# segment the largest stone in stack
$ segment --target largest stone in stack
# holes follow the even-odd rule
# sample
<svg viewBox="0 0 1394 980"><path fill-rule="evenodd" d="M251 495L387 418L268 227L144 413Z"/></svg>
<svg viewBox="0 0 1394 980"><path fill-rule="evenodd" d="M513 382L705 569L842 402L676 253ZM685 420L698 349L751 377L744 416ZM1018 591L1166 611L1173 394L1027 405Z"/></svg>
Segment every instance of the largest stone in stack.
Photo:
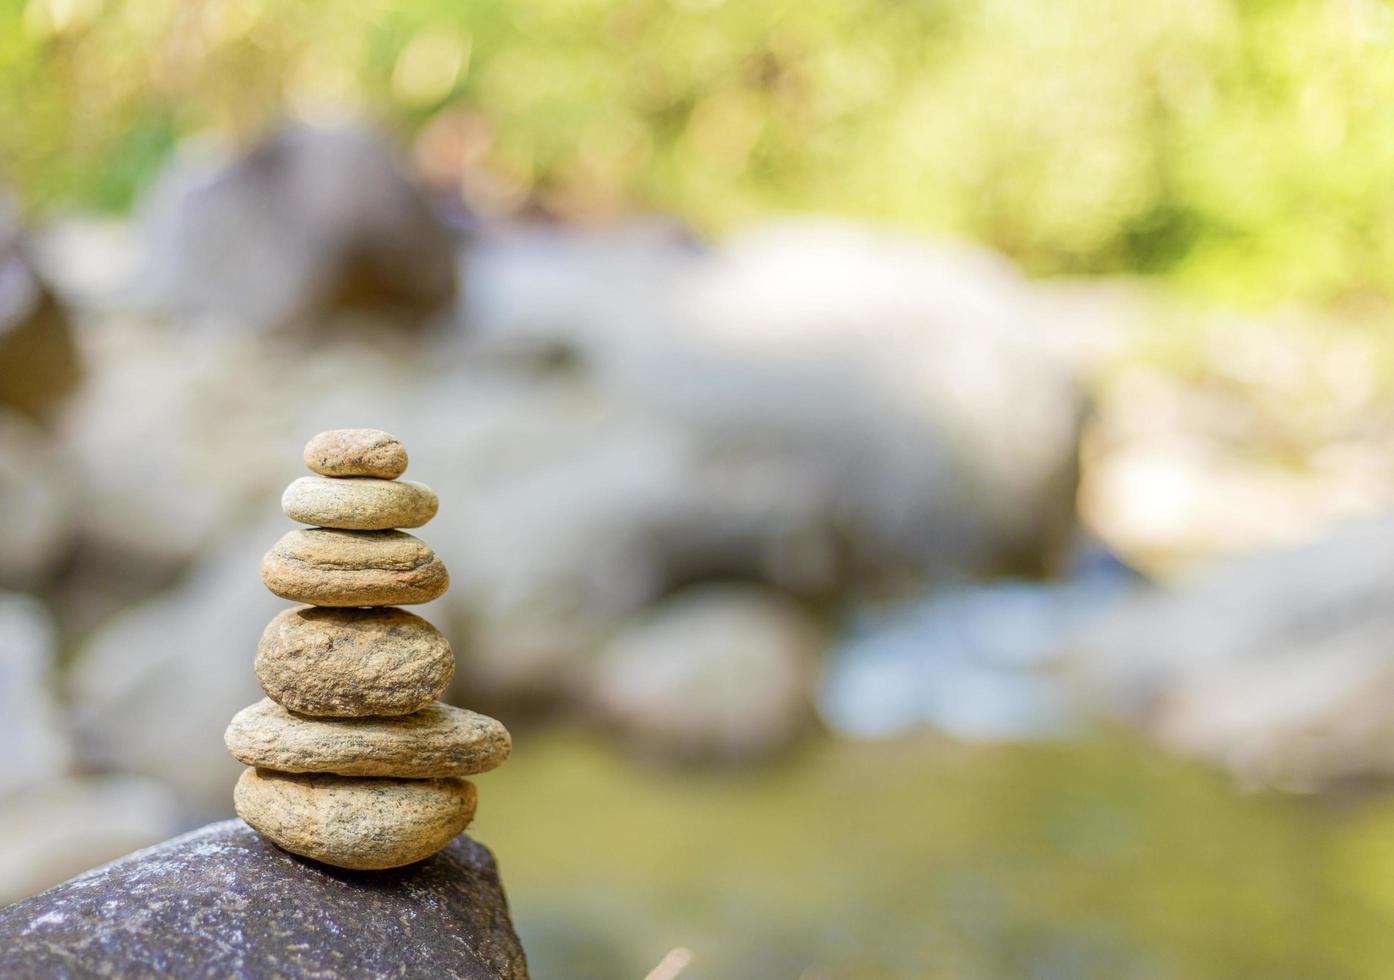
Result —
<svg viewBox="0 0 1394 980"><path fill-rule="evenodd" d="M297 479L286 490L281 505L289 517L314 527L289 532L266 554L262 567L263 582L277 595L306 604L279 614L266 628L256 656L256 674L269 697L236 714L224 738L233 755L248 766L234 789L235 810L246 822L283 849L333 865L356 869L381 869L413 863L445 847L473 819L476 789L463 777L491 770L503 762L512 747L507 731L494 719L436 701L452 676L455 661L447 640L428 622L395 606L431 601L445 592L449 578L443 563L422 541L398 529L424 525L437 513L437 496L422 484L397 479L407 467L407 454L396 438L377 430L335 430L315 436L305 448L306 464L319 475Z"/></svg>

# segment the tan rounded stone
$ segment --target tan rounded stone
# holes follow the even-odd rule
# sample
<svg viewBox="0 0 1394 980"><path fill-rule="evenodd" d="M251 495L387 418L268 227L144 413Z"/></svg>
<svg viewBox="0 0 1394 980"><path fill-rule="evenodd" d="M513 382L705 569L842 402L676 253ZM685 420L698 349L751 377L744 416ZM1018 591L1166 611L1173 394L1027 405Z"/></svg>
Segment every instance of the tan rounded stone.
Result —
<svg viewBox="0 0 1394 980"><path fill-rule="evenodd" d="M286 515L299 522L328 528L370 530L419 527L431 520L438 513L437 495L426 485L414 482L357 477L347 478L310 476L297 479L288 486L282 497L282 508Z"/></svg>
<svg viewBox="0 0 1394 980"><path fill-rule="evenodd" d="M362 870L392 868L420 861L441 849L468 826L476 807L476 792L472 783L459 779L413 780L293 774L247 768L239 779L233 795L238 816L286 851L339 867Z"/></svg>
<svg viewBox="0 0 1394 980"><path fill-rule="evenodd" d="M304 449L304 461L310 469L325 476L338 477L358 476L394 479L404 473L408 463L407 451L393 435L377 429L340 429L319 433L310 440Z"/></svg>
<svg viewBox="0 0 1394 980"><path fill-rule="evenodd" d="M295 712L317 716L399 715L413 712L433 702L442 693L453 675L456 660L447 639L429 622L404 610L393 608L353 609L304 606L283 611L268 624L260 640L254 666L262 687L270 697Z"/></svg>
<svg viewBox="0 0 1394 980"><path fill-rule="evenodd" d="M491 717L437 702L411 714L392 717L313 718L295 714L268 698L237 712L225 733L225 742L232 755L246 765L286 772L314 772L353 776L386 776L415 779L465 776L485 772L500 766L511 751L511 738L502 724Z"/></svg>
<svg viewBox="0 0 1394 980"><path fill-rule="evenodd" d="M294 530L283 536L262 560L262 580L270 590L281 597L313 605L337 607L397 605L423 603L439 597L448 588L449 576L443 563L420 539L401 531L357 531L315 528Z"/></svg>

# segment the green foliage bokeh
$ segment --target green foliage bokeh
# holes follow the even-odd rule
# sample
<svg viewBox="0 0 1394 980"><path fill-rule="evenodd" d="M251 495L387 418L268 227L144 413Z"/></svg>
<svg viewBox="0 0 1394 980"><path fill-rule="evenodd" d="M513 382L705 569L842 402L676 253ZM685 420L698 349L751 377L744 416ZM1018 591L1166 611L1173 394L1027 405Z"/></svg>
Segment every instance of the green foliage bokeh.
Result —
<svg viewBox="0 0 1394 980"><path fill-rule="evenodd" d="M491 130L482 165L524 191L675 212L702 229L716 229L781 210L839 213L970 237L1007 252L1033 273L1161 274L1193 289L1240 301L1339 300L1385 292L1394 266L1391 177L1394 166L1394 13L1377 0L1137 0L813 0L742 3L731 0L365 0L207 0L0 0L0 166L32 209L69 205L124 208L179 137L212 130L247 138L283 114L334 104L367 112L409 138L440 111L467 105Z"/></svg>

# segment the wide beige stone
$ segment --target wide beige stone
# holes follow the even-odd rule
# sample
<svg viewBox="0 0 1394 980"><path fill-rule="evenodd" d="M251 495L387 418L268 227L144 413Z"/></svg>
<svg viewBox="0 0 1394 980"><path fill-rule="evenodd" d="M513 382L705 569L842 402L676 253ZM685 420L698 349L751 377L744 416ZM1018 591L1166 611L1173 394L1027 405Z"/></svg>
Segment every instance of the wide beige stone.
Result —
<svg viewBox="0 0 1394 980"><path fill-rule="evenodd" d="M460 777L489 771L501 765L511 751L511 738L502 724L491 717L437 702L411 714L392 717L313 718L295 714L268 698L237 712L226 731L225 742L232 755L246 765L286 772L317 772L351 776L388 776L402 778Z"/></svg>
<svg viewBox="0 0 1394 980"><path fill-rule="evenodd" d="M404 473L408 463L407 451L394 436L378 429L340 429L319 433L308 442L304 451L305 464L313 471L330 477L349 477L358 476L394 479Z"/></svg>
<svg viewBox="0 0 1394 980"><path fill-rule="evenodd" d="M448 588L449 576L443 563L424 542L402 531L357 531L317 528L293 530L282 537L262 560L262 580L272 592L284 598L320 606L377 606L423 603L439 597Z"/></svg>
<svg viewBox="0 0 1394 980"><path fill-rule="evenodd" d="M414 482L360 477L342 478L310 476L297 479L288 486L282 497L282 507L286 515L299 522L328 528L370 530L419 527L431 520L438 513L437 495L426 485Z"/></svg>
<svg viewBox="0 0 1394 980"><path fill-rule="evenodd" d="M441 695L454 673L455 659L447 639L426 620L398 608L351 609L304 606L280 612L266 627L256 653L255 670L262 687L270 697L295 712L317 716L401 715L423 708Z"/></svg>
<svg viewBox="0 0 1394 980"><path fill-rule="evenodd" d="M441 849L468 826L476 807L476 791L472 783L459 779L411 780L280 773L248 768L238 780L234 793L234 806L239 817L286 851L336 866L353 869L381 869L401 866L421 860Z"/></svg>

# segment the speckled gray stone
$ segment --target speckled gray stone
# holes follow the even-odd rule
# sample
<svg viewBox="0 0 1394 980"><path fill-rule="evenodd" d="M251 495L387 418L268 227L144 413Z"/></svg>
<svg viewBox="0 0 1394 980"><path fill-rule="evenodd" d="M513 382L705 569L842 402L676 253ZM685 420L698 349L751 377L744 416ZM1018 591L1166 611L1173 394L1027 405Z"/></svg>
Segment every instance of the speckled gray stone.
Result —
<svg viewBox="0 0 1394 980"><path fill-rule="evenodd" d="M87 873L49 891L0 910L0 978L122 977L131 980L160 977L209 978L420 976L498 980L527 980L526 959L512 926L494 860L487 849L463 834L443 851L417 864L388 871L343 871L291 856L263 839L238 819L211 825Z"/></svg>

